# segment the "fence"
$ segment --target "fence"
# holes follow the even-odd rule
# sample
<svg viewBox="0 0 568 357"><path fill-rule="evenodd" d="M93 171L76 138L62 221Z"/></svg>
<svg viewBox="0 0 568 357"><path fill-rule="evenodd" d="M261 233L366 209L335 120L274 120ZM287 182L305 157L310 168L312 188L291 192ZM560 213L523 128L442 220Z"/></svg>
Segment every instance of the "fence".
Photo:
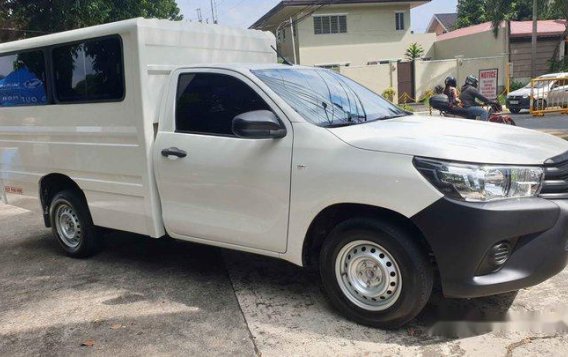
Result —
<svg viewBox="0 0 568 357"><path fill-rule="evenodd" d="M536 78L531 81L530 107L530 111L533 116L542 116L548 113L557 113L568 114L568 75L559 75L556 77Z"/></svg>

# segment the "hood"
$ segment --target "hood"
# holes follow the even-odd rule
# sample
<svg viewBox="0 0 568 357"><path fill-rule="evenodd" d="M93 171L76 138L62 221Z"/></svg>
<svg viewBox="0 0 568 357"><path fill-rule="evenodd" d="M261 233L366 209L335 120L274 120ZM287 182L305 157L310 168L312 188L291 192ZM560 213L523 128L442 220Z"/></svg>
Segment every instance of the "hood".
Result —
<svg viewBox="0 0 568 357"><path fill-rule="evenodd" d="M524 87L522 88L517 90L509 93L507 97L516 96L530 96L531 94L531 89L530 87L528 88ZM536 89L535 92L535 97L539 98L548 93L549 92L549 88L545 87L544 88Z"/></svg>
<svg viewBox="0 0 568 357"><path fill-rule="evenodd" d="M528 97L531 93L531 88L528 88L524 87L517 90L513 91L508 94L508 96L522 96L527 95Z"/></svg>
<svg viewBox="0 0 568 357"><path fill-rule="evenodd" d="M501 124L449 118L435 118L423 116L408 116L390 120L370 122L365 124L329 129L334 134L340 139L351 146L366 150L388 152L456 161L476 163L530 165L541 165L548 159L568 151L568 141L540 132Z"/></svg>

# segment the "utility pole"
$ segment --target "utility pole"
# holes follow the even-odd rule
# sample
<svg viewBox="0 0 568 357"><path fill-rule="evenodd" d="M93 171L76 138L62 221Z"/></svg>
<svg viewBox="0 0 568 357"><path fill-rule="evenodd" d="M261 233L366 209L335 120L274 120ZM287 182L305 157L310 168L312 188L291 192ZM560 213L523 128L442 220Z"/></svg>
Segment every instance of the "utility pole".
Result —
<svg viewBox="0 0 568 357"><path fill-rule="evenodd" d="M295 38L296 34L295 33L294 22L292 17L290 17L291 36L293 51L294 60L294 64L298 64L297 59L296 47Z"/></svg>
<svg viewBox="0 0 568 357"><path fill-rule="evenodd" d="M196 10L197 14L198 22L202 23L203 21L202 13L201 8L197 8Z"/></svg>
<svg viewBox="0 0 568 357"><path fill-rule="evenodd" d="M537 49L537 44L538 22L538 0L533 0L533 27L532 32L531 55L531 75L534 79L537 75L536 63Z"/></svg>
<svg viewBox="0 0 568 357"><path fill-rule="evenodd" d="M212 20L213 24L218 24L218 14L216 0L211 0L211 6Z"/></svg>

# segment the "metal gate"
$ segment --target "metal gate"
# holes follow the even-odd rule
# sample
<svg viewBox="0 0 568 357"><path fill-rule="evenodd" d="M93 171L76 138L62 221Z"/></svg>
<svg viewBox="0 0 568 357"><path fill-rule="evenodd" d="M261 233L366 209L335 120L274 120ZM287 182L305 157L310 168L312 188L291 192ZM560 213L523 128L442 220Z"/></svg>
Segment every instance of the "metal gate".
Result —
<svg viewBox="0 0 568 357"><path fill-rule="evenodd" d="M413 99L415 94L414 91L414 67L412 62L398 62L398 90L399 94L398 99L398 103L403 104L415 101Z"/></svg>

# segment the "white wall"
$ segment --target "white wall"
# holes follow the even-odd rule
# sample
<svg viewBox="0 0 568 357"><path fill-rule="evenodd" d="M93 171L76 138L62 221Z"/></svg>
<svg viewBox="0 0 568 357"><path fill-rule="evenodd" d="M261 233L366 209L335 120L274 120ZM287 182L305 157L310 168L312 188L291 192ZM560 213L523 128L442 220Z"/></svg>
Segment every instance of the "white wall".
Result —
<svg viewBox="0 0 568 357"><path fill-rule="evenodd" d="M451 75L457 78L459 89L464 84L465 78L469 75L479 76L479 71L485 69L499 69L498 85L501 92L505 85L505 67L507 63L507 56L503 56L476 58L462 58L446 60L432 61L420 61L416 62L416 97L420 98L427 90L432 89L437 85L444 85L444 81L447 76Z"/></svg>
<svg viewBox="0 0 568 357"><path fill-rule="evenodd" d="M340 73L363 85L378 94L382 94L384 90L390 87L394 88L398 94L398 88L396 68L396 63L390 64L383 64L370 66L340 67Z"/></svg>

